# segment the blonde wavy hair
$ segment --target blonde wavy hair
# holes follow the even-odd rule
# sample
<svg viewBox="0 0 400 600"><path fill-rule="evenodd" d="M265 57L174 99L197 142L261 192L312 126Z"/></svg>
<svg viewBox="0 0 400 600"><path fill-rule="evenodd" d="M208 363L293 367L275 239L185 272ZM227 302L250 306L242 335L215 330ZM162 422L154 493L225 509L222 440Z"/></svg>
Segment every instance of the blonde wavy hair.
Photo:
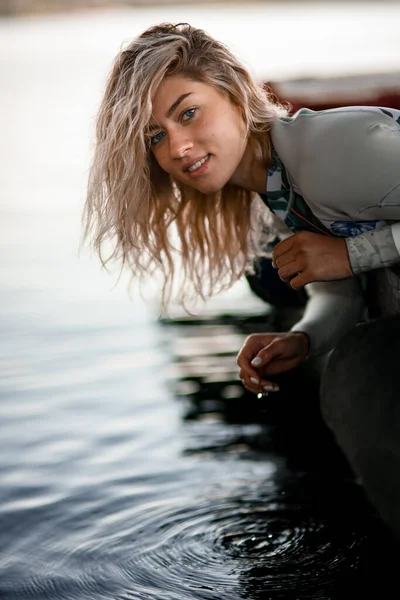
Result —
<svg viewBox="0 0 400 600"><path fill-rule="evenodd" d="M97 116L94 154L89 173L87 195L83 216L84 230L83 239L90 239L104 267L110 261L120 261L121 269L128 266L133 277L143 281L157 271L162 274L162 306L167 307L178 270L180 280L178 298L184 306L187 300L196 296L203 299L228 288L242 276L260 252L262 233L265 229L258 202L252 192L228 185L217 193L205 195L175 180L160 168L150 150L146 130L152 116L152 99L162 81L168 76L179 75L212 85L216 90L227 95L240 112L247 128L249 143L253 145L255 154L268 164L270 151L268 131L275 120L289 111L257 83L226 46L212 38L204 31L184 23L177 24L163 23L146 30L117 55L111 70ZM104 247L110 243L108 257L104 257Z"/></svg>

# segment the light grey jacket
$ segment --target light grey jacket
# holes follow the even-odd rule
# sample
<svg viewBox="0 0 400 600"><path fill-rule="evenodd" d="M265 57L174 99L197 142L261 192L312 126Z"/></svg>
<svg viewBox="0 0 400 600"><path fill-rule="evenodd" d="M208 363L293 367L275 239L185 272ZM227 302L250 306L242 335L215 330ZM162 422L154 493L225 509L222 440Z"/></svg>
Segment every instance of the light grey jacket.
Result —
<svg viewBox="0 0 400 600"><path fill-rule="evenodd" d="M356 106L320 111L300 110L292 117L279 119L272 129L271 136L276 152L286 168L291 188L302 196L315 215L332 232L348 235L346 243L353 272L357 275L378 268L400 263L400 111L389 108L367 107ZM317 354L332 349L347 329L365 317L362 277L355 277L340 281L310 284L306 288L310 299L302 319L292 329L308 333L311 343L311 353ZM276 227L281 238L291 235L291 231L275 217Z"/></svg>

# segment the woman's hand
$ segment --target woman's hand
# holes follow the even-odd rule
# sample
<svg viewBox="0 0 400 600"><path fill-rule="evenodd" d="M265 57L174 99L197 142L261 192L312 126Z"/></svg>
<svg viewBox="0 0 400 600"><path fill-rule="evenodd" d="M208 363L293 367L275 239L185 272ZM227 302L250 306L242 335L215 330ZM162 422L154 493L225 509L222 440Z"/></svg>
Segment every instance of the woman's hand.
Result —
<svg viewBox="0 0 400 600"><path fill-rule="evenodd" d="M273 252L273 263L278 270L279 277L286 282L290 282L291 287L297 290L302 288L309 283L319 281L327 281L343 279L353 276L346 244L344 238L334 237L303 231L291 236L276 245Z"/></svg>
<svg viewBox="0 0 400 600"><path fill-rule="evenodd" d="M309 337L303 332L286 332L281 333L252 334L246 340L238 354L237 361L239 368L239 375L246 389L254 393L278 391L280 386L268 379L272 376L289 370L299 365L307 356L309 348Z"/></svg>

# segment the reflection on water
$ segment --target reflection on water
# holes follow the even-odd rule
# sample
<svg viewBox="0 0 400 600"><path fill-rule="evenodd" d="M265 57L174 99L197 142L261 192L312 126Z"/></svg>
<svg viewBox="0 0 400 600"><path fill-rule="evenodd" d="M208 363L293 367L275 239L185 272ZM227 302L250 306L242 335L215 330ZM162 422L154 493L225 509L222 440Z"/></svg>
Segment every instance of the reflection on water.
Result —
<svg viewBox="0 0 400 600"><path fill-rule="evenodd" d="M221 599L342 599L347 593L363 598L374 586L383 595L393 583L395 550L344 464L306 409L295 412L299 403L292 390L279 403L270 398L264 406L251 395L227 398L204 378L194 393L171 395L166 384L170 366L175 369L175 383L179 391L179 368L186 365L175 361L177 352L190 348L190 333L196 334L197 355L207 358L207 342L215 340L206 327L170 324L157 327L149 321L142 328L138 322L125 328L117 326L42 329L16 336L8 360L20 367L2 382L0 475L1 486L0 597L7 599L148 599L152 600ZM234 353L225 352L229 330L245 330L249 325L243 315L223 324L225 335L218 336L214 365L223 354L232 361Z"/></svg>
<svg viewBox="0 0 400 600"><path fill-rule="evenodd" d="M150 11L97 13L91 18L69 17L0 21L0 76L6 83L0 96L0 119L4 143L0 145L1 227L0 367L0 597L5 600L80 600L303 599L362 597L375 586L379 597L389 597L395 553L380 524L324 434L312 420L312 401L307 410L297 401L298 380L285 393L291 404L269 402L263 406L238 387L232 364L236 345L248 329L270 316L246 299L246 310L258 318L217 324L225 330L206 331L221 346L216 360L198 349L184 368L175 361L177 351L187 354L194 328L157 323L157 306L126 293L125 281L114 289L115 278L106 276L86 253L78 257L79 221L87 169L89 133L104 72L121 41L150 20L178 16L177 8ZM228 6L230 22L219 8L212 25L225 23L221 30L250 30L246 20ZM227 311L239 307L234 295L221 299ZM272 6L269 17L279 22L279 12ZM204 323L197 329L197 340L204 335ZM289 69L290 50L282 61ZM200 10L201 25L208 21Z"/></svg>

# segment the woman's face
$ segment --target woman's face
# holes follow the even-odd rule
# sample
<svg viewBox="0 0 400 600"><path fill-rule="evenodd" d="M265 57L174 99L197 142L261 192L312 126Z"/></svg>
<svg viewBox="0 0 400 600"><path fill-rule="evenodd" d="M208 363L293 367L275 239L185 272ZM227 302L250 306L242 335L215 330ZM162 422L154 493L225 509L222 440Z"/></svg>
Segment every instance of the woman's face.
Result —
<svg viewBox="0 0 400 600"><path fill-rule="evenodd" d="M153 154L161 168L177 180L206 194L216 192L229 182L239 167L247 145L246 127L240 114L229 98L210 85L181 76L175 75L165 79L158 89L153 99L153 112L148 133Z"/></svg>

